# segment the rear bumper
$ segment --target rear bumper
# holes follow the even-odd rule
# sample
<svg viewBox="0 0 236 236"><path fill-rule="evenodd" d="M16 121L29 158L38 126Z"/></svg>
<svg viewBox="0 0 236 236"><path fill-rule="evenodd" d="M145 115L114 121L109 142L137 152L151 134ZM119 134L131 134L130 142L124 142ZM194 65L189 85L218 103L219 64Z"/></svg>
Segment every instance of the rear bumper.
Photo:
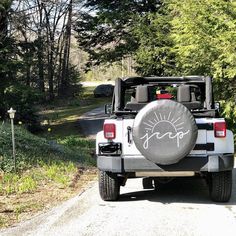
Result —
<svg viewBox="0 0 236 236"><path fill-rule="evenodd" d="M234 154L214 154L207 156L188 156L183 159L179 162L175 164L169 165L160 165L153 163L142 156L97 156L97 168L104 171L108 171L116 173L134 172L145 171L160 171L158 172L167 171L183 171L206 172L217 172L229 170L232 170L234 166Z"/></svg>

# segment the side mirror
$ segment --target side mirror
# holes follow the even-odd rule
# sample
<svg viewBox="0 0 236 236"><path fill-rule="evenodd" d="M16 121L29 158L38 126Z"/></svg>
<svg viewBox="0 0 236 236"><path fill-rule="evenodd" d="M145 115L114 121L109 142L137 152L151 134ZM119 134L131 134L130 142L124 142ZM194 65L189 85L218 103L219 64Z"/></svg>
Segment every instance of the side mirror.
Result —
<svg viewBox="0 0 236 236"><path fill-rule="evenodd" d="M215 102L214 104L215 110L220 111L220 102Z"/></svg>
<svg viewBox="0 0 236 236"><path fill-rule="evenodd" d="M105 107L105 114L110 115L111 115L112 111L112 104L106 104Z"/></svg>

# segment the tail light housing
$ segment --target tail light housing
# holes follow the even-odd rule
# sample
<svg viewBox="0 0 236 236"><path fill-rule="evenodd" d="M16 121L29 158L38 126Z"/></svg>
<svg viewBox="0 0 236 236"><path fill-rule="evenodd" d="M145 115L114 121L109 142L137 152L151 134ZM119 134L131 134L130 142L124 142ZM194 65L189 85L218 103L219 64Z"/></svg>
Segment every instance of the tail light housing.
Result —
<svg viewBox="0 0 236 236"><path fill-rule="evenodd" d="M104 137L107 139L115 139L116 137L116 125L111 123L106 123L105 125L104 123L103 129L104 133Z"/></svg>
<svg viewBox="0 0 236 236"><path fill-rule="evenodd" d="M222 138L226 137L226 122L215 122L214 125L214 131L215 137Z"/></svg>

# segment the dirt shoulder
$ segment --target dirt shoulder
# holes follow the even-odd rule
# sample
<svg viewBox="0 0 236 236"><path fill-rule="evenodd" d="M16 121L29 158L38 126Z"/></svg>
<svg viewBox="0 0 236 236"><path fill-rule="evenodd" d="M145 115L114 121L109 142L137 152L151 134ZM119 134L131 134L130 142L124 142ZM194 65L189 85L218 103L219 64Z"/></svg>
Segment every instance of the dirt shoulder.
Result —
<svg viewBox="0 0 236 236"><path fill-rule="evenodd" d="M52 181L53 182L40 183L42 184L37 187L36 191L32 191L31 193L25 193L19 194L19 193L2 196L0 196L0 223L3 228L11 226L15 224L29 219L36 214L44 212L59 204L64 201L73 197L83 192L89 182L96 179L97 173L95 168L90 167L90 168L82 170L78 169L77 173L72 177L71 185L62 187Z"/></svg>

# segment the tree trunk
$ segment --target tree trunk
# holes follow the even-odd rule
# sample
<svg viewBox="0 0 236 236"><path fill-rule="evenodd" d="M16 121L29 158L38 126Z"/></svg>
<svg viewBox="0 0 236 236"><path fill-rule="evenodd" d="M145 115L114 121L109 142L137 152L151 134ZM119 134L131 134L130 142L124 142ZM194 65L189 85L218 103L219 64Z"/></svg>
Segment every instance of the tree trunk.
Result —
<svg viewBox="0 0 236 236"><path fill-rule="evenodd" d="M49 99L50 101L54 99L54 82L53 84L54 76L54 39L54 35L51 29L50 20L50 11L47 11L46 6L43 5L43 8L45 13L45 17L46 21L45 20L46 25L47 35L47 74L49 90L48 89L49 95Z"/></svg>
<svg viewBox="0 0 236 236"><path fill-rule="evenodd" d="M43 93L45 92L45 88L44 75L44 71L43 54L42 41L40 37L39 36L38 42L39 44L37 52L38 62L38 86L39 90Z"/></svg>
<svg viewBox="0 0 236 236"><path fill-rule="evenodd" d="M59 92L59 96L61 96L65 95L69 85L69 59L70 53L71 37L72 19L72 8L73 0L70 0L68 8L68 18L66 27L65 38L64 53L62 63L61 83L60 85Z"/></svg>
<svg viewBox="0 0 236 236"><path fill-rule="evenodd" d="M38 65L38 86L39 90L43 93L45 93L45 89L44 72L44 53L42 36L43 20L43 10L42 3L38 1L37 2L38 12L39 16L39 20L38 35L38 45L37 49Z"/></svg>
<svg viewBox="0 0 236 236"><path fill-rule="evenodd" d="M6 38L7 32L7 9L1 9L0 12L0 42L2 42L2 40L5 36Z"/></svg>
<svg viewBox="0 0 236 236"><path fill-rule="evenodd" d="M48 58L49 58L48 63L48 77L49 93L49 99L52 100L54 99L54 85L53 80L54 76L53 67L53 45L48 46L50 47Z"/></svg>

